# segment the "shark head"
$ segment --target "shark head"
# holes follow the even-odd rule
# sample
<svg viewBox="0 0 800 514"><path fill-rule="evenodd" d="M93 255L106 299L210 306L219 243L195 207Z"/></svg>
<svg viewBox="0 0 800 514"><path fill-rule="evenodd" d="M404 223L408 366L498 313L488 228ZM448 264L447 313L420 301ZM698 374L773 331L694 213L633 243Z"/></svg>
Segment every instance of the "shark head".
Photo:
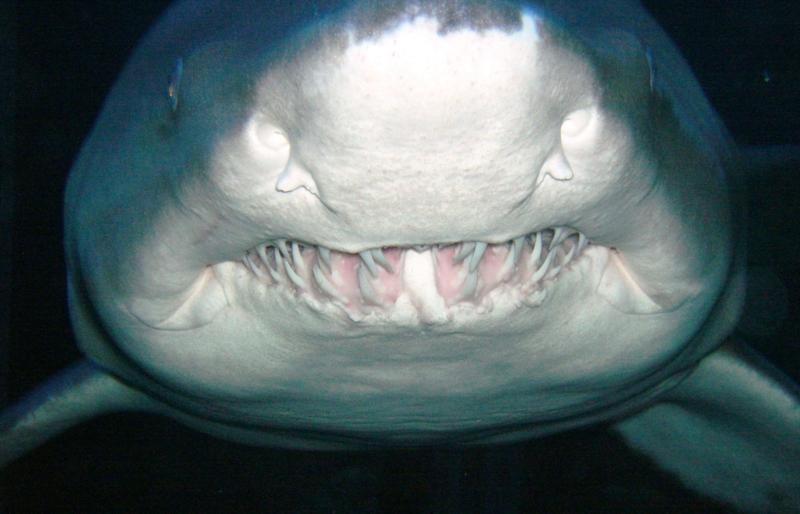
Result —
<svg viewBox="0 0 800 514"><path fill-rule="evenodd" d="M736 318L735 213L731 210L730 153L724 133L683 61L639 6L625 3L629 18L547 2L357 2L304 22L278 24L260 2L212 3L201 9L189 2L173 8L143 43L119 80L73 170L67 191L66 224L72 315L81 346L92 359L189 416L275 427L404 440L435 439L445 432L474 431L592 417L599 408L647 395L716 346Z"/></svg>

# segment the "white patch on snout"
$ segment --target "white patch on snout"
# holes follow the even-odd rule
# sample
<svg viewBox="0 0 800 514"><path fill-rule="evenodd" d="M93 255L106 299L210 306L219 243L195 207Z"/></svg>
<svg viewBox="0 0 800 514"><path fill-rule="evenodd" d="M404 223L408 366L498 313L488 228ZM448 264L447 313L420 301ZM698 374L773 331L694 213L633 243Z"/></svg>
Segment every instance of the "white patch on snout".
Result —
<svg viewBox="0 0 800 514"><path fill-rule="evenodd" d="M522 29L512 34L492 29L481 33L470 30L455 31L443 36L438 32L438 20L426 17L417 17L374 40L356 41L351 33L350 45L331 84L331 93L342 102L333 108L347 109L358 106L374 111L376 115L391 116L394 120L420 121L459 131L467 127L452 127L451 122L479 112L502 112L509 116L508 103L525 99L525 78L532 70L538 51L539 34L533 16L525 15ZM487 120L473 119L471 125L484 126Z"/></svg>
<svg viewBox="0 0 800 514"><path fill-rule="evenodd" d="M465 236L485 238L497 226L488 214L499 217L531 193L533 180L530 162L541 159L542 146L551 146L555 128L551 99L536 100L550 90L541 86L548 78L538 64L543 50L538 18L527 12L517 31L463 29L440 33L437 19L420 15L376 36L358 40L354 34L345 50L324 48L307 59L276 69L261 82L259 103L291 137L291 159L310 173L304 174L293 167L280 176L280 191L318 188L320 200L366 240L398 230L398 215L403 215L403 227L421 227L415 234L401 233L393 240L401 244L445 240L453 230L441 230L473 216L478 221ZM324 234L332 246L342 243Z"/></svg>

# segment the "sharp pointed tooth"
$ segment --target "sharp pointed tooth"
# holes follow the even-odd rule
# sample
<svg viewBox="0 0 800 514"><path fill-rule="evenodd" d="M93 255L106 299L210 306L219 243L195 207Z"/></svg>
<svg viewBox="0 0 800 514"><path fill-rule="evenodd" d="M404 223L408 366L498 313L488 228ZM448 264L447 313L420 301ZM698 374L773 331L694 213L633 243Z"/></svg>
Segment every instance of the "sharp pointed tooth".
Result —
<svg viewBox="0 0 800 514"><path fill-rule="evenodd" d="M562 267L565 266L572 260L576 253L577 249L577 244L573 243L568 253L565 257L562 264Z"/></svg>
<svg viewBox="0 0 800 514"><path fill-rule="evenodd" d="M261 260L269 272L273 279L277 281L279 279L279 275L276 270L271 267L267 253L268 244L262 244L257 247L257 252Z"/></svg>
<svg viewBox="0 0 800 514"><path fill-rule="evenodd" d="M331 254L330 249L320 246L318 249L318 253L321 258L321 260L326 267L328 271L331 271Z"/></svg>
<svg viewBox="0 0 800 514"><path fill-rule="evenodd" d="M524 242L524 238L517 238L508 246L508 253L499 272L499 276L504 278L506 274L512 271L517 264L520 250Z"/></svg>
<svg viewBox="0 0 800 514"><path fill-rule="evenodd" d="M244 263L253 274L262 279L264 276L263 272L257 267L248 254L246 254L243 260Z"/></svg>
<svg viewBox="0 0 800 514"><path fill-rule="evenodd" d="M566 228L562 227L555 228L553 238L550 243L549 249L553 249L562 243L568 236L569 232Z"/></svg>
<svg viewBox="0 0 800 514"><path fill-rule="evenodd" d="M373 278L377 278L379 273L377 266L373 258L371 251L363 251L359 253L359 255L362 261Z"/></svg>
<svg viewBox="0 0 800 514"><path fill-rule="evenodd" d="M582 252L587 245L588 241L586 237L586 236L581 233L579 233L578 244L578 250L577 250L579 253Z"/></svg>
<svg viewBox="0 0 800 514"><path fill-rule="evenodd" d="M269 264L267 264L267 268L270 274L270 275L275 282L280 282L281 278L280 273L276 270L272 268Z"/></svg>
<svg viewBox="0 0 800 514"><path fill-rule="evenodd" d="M280 275L277 270L273 269L270 264L269 259L267 253L268 244L264 244L257 247L257 251L259 256L269 272L270 276L277 282L280 278Z"/></svg>
<svg viewBox="0 0 800 514"><path fill-rule="evenodd" d="M269 277L257 264L255 261L248 257L248 259L250 262L251 268L258 277L264 279L268 279Z"/></svg>
<svg viewBox="0 0 800 514"><path fill-rule="evenodd" d="M276 282L280 282L281 278L280 272L280 264L277 263L277 259L280 253L273 247L272 253L276 258L276 265L279 267L273 268L267 260L267 268L269 272L272 277Z"/></svg>
<svg viewBox="0 0 800 514"><path fill-rule="evenodd" d="M288 259L290 258L289 253L289 251L287 247L286 240L282 239L276 241L276 243L281 253L284 258Z"/></svg>
<svg viewBox="0 0 800 514"><path fill-rule="evenodd" d="M557 247L552 250L553 252L554 250L556 255L553 258L553 264L549 271L545 274L547 278L553 278L558 275L564 264L564 253L563 248ZM560 262L556 267L555 263L558 259L559 255L561 256Z"/></svg>
<svg viewBox="0 0 800 514"><path fill-rule="evenodd" d="M525 242L525 236L521 236L513 240L512 249L513 256L514 260L514 265L517 265L520 256Z"/></svg>
<svg viewBox="0 0 800 514"><path fill-rule="evenodd" d="M461 288L462 290L459 296L457 301L461 301L472 298L477 288L478 276L478 272L471 272L467 274L467 275Z"/></svg>
<svg viewBox="0 0 800 514"><path fill-rule="evenodd" d="M474 272L477 268L487 248L487 243L483 242L476 242L475 249L470 259L469 268L469 272Z"/></svg>
<svg viewBox="0 0 800 514"><path fill-rule="evenodd" d="M529 265L534 268L538 266L538 263L541 256L542 250L542 237L541 232L537 232L535 238L534 246L529 260Z"/></svg>
<svg viewBox="0 0 800 514"><path fill-rule="evenodd" d="M307 272L307 267L304 259L300 250L299 245L296 241L292 241L292 260L294 265L300 273L300 274L305 275Z"/></svg>
<svg viewBox="0 0 800 514"><path fill-rule="evenodd" d="M371 251L373 257L375 262L381 266L390 273L394 273L394 269L393 267L384 254L382 248L376 248Z"/></svg>
<svg viewBox="0 0 800 514"><path fill-rule="evenodd" d="M265 266L268 262L266 251L267 246L266 244L262 244L256 247L256 251L258 255L261 259Z"/></svg>
<svg viewBox="0 0 800 514"><path fill-rule="evenodd" d="M303 289L307 289L306 283L303 278L296 273L294 269L290 265L288 260L283 260L284 268L289 278L298 288Z"/></svg>
<svg viewBox="0 0 800 514"><path fill-rule="evenodd" d="M312 269L312 273L316 282L321 290L326 294L331 297L344 303L346 303L346 301L339 293L330 281L326 278L319 265L315 264Z"/></svg>
<svg viewBox="0 0 800 514"><path fill-rule="evenodd" d="M359 287L362 297L368 302L377 305L382 305L379 298L368 278L364 265L358 267L358 271L357 274Z"/></svg>
<svg viewBox="0 0 800 514"><path fill-rule="evenodd" d="M283 256L281 252L276 250L274 253L275 256L277 269L280 270L284 265L284 261Z"/></svg>
<svg viewBox="0 0 800 514"><path fill-rule="evenodd" d="M538 282L547 272L556 252L557 248L552 248L554 249L550 250L544 262L540 268L533 274L530 280L532 282Z"/></svg>
<svg viewBox="0 0 800 514"><path fill-rule="evenodd" d="M475 247L475 242L463 242L453 258L454 263L459 263L461 262L472 253Z"/></svg>

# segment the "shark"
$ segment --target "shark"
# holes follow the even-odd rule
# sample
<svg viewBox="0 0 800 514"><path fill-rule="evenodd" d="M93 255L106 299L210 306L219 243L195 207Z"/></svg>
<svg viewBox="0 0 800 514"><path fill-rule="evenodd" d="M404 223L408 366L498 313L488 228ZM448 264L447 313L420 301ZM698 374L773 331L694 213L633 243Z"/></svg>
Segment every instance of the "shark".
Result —
<svg viewBox="0 0 800 514"><path fill-rule="evenodd" d="M402 1L296 5L278 17L270 2L181 2L172 7L143 40L116 83L70 174L64 212L70 312L76 339L86 357L1 414L0 461L8 462L71 426L104 413L123 410L155 412L217 437L255 445L324 450L508 443L608 421L629 443L695 490L749 512L788 512L800 510L800 416L798 387L730 335L741 311L745 280L742 158L672 42L637 2Z"/></svg>

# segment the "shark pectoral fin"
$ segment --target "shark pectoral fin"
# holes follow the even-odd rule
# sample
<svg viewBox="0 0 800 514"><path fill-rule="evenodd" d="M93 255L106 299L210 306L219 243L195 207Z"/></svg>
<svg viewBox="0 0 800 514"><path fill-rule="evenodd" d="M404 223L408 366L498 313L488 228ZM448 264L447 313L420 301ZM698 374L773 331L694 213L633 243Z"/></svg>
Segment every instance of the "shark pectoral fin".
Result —
<svg viewBox="0 0 800 514"><path fill-rule="evenodd" d="M665 469L676 474L688 487L747 512L800 512L800 392L794 384L751 350L731 343L705 358L684 382L668 393L663 402L617 424L616 428L632 447L650 456Z"/></svg>
<svg viewBox="0 0 800 514"><path fill-rule="evenodd" d="M6 408L0 415L0 463L1 467L62 432L93 417L110 412L126 410L157 410L155 402L139 392L129 387L87 361L83 360L61 371L17 403Z"/></svg>

